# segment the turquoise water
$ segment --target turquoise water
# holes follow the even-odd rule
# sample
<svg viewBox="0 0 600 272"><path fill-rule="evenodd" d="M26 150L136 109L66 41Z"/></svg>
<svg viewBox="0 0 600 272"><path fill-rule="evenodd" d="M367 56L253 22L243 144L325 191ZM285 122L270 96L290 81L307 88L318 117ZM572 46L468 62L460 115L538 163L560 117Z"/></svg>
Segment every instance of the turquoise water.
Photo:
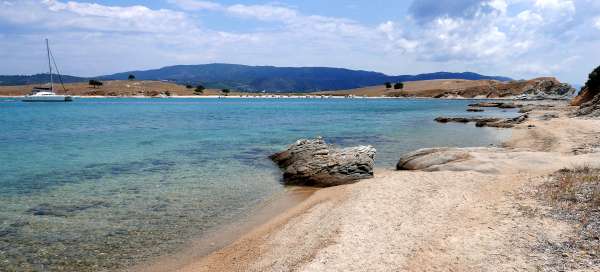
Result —
<svg viewBox="0 0 600 272"><path fill-rule="evenodd" d="M392 168L403 152L430 146L479 146L497 143L509 135L510 131L459 124L437 124L432 120L439 115L461 116L478 115L511 116L515 111L492 110L482 113L465 113L466 105L472 101L458 100L339 99L80 99L72 103L28 103L6 100L0 101L0 266L7 270L99 271L119 269L180 248L190 239L243 215L263 200L285 188L280 183L280 172L266 157L299 138L321 136L331 143L347 146L369 143L377 148L377 167Z"/></svg>

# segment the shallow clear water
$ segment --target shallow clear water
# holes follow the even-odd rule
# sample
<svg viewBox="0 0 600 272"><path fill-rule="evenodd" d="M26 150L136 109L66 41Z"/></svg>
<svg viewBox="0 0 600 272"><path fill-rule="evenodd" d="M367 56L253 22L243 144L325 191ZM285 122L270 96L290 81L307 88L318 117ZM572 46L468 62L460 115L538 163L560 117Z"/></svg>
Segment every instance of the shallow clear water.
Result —
<svg viewBox="0 0 600 272"><path fill-rule="evenodd" d="M285 188L279 183L280 171L268 160L267 156L300 138L322 136L331 143L346 146L369 144L377 147L377 167L392 168L402 152L430 146L479 146L497 143L509 135L510 131L490 128L476 128L471 124L438 124L433 121L436 116L515 115L514 111L489 110L484 113L465 113L468 100L316 99L81 99L71 103L24 103L5 99L0 102L0 266L8 269L76 271L118 269L179 248L189 239L242 215L261 201Z"/></svg>

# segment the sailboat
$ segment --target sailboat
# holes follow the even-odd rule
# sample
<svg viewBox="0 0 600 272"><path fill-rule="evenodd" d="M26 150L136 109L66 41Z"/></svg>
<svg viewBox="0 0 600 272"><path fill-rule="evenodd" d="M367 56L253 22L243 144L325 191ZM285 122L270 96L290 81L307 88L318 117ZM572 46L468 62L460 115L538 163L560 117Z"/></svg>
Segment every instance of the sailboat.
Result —
<svg viewBox="0 0 600 272"><path fill-rule="evenodd" d="M62 78L59 71L49 46L49 42L47 38L45 41L46 43L49 71L50 83L50 87L34 87L29 95L23 97L22 101L27 102L68 102L73 101L72 96L68 95L62 95L56 94L54 90L53 73L53 64L56 69L60 82L64 92L66 93L66 90L62 81Z"/></svg>

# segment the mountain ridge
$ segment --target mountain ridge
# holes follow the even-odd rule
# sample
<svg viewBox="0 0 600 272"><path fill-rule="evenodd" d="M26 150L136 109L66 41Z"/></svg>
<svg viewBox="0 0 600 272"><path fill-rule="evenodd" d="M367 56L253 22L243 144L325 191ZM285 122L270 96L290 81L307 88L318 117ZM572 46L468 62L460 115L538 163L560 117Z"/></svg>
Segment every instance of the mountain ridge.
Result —
<svg viewBox="0 0 600 272"><path fill-rule="evenodd" d="M175 82L179 84L202 85L213 88L229 88L252 92L309 92L329 90L340 90L357 88L382 84L386 82L400 82L439 79L450 79L487 80L510 81L509 77L493 76L487 76L472 72L455 73L451 72L440 72L412 75L403 75L391 76L379 72L328 67L294 67L254 66L234 64L214 63L210 64L188 65L179 65L167 66L156 69L130 71L94 77L62 76L65 83L86 81L90 79L107 80L126 80L131 73L139 80L154 80ZM30 76L0 76L0 85L13 85L36 84L47 82L47 74L38 74Z"/></svg>

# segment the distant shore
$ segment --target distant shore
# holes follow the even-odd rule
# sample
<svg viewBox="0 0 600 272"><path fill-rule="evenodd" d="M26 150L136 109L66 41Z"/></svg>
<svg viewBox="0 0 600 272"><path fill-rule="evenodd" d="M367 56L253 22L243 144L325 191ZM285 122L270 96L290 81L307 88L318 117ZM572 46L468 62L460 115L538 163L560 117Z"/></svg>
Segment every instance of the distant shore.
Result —
<svg viewBox="0 0 600 272"><path fill-rule="evenodd" d="M475 98L461 97L447 97L443 98L421 97L400 97L378 96L328 96L306 95L230 95L226 96L222 95L182 96L156 97L146 96L72 96L76 99L155 99L160 100L167 99L405 99L403 100L411 99L428 100L432 99L439 100L505 100L511 101L514 100L514 97L496 98L474 97ZM0 98L13 99L20 99L25 96L0 96Z"/></svg>
<svg viewBox="0 0 600 272"><path fill-rule="evenodd" d="M573 154L573 150L588 145L595 139L589 135L600 135L600 120L574 119L568 116L569 107L562 106L549 109L531 111L529 120L513 129L513 137L500 149L475 149L468 159L440 166L438 172L376 170L375 178L350 185L320 189L303 201L249 231L233 243L206 256L186 259L182 262L159 263L152 267L178 271L288 271L409 270L445 271L456 270L534 270L543 266L551 253L533 250L538 242L559 243L570 237L571 227L566 223L547 217L533 217L524 215L522 209L544 209L528 192L545 180L545 176L564 167L579 165L597 166L600 153ZM550 113L558 118L544 119Z"/></svg>

